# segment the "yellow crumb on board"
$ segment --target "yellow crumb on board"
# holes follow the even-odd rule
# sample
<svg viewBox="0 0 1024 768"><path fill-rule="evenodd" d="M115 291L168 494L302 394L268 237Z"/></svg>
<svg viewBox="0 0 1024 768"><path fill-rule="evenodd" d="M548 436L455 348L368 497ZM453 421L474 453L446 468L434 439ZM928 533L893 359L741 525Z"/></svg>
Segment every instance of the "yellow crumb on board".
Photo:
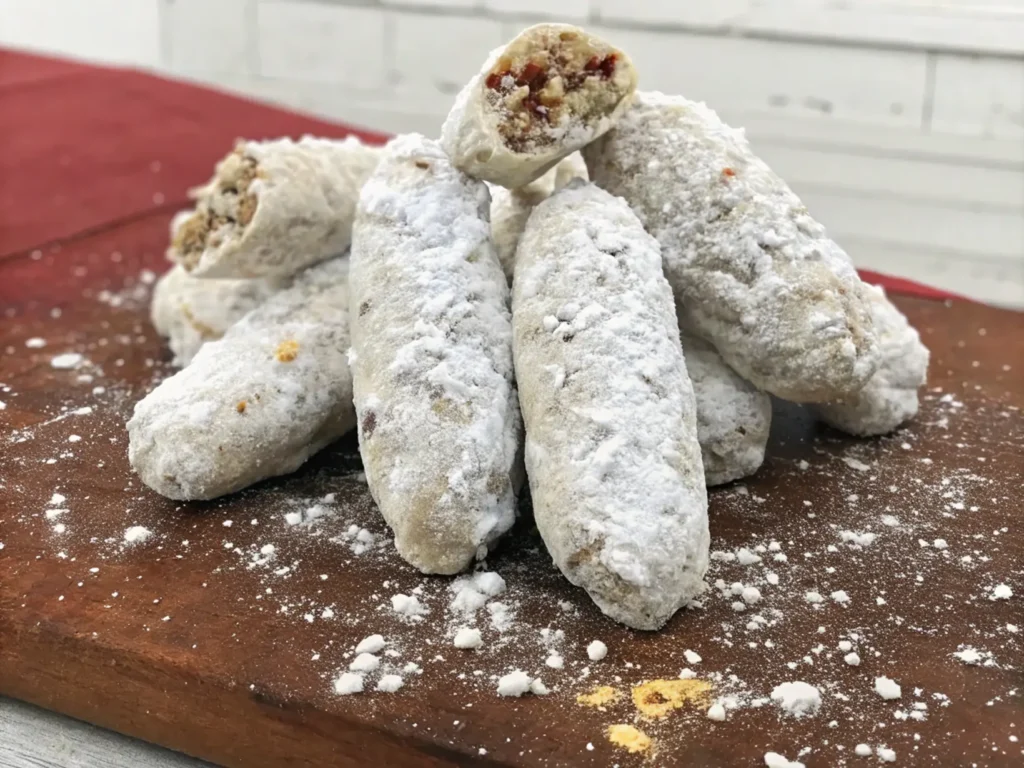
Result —
<svg viewBox="0 0 1024 768"><path fill-rule="evenodd" d="M282 342L278 345L275 351L275 356L278 361L287 363L293 361L297 356L299 348L299 343L293 339L289 339Z"/></svg>
<svg viewBox="0 0 1024 768"><path fill-rule="evenodd" d="M615 703L622 698L622 692L611 686L599 686L587 693L579 694L576 700L579 705L590 707L602 707L606 705Z"/></svg>
<svg viewBox="0 0 1024 768"><path fill-rule="evenodd" d="M628 724L615 724L608 727L606 732L608 740L613 744L627 750L630 753L640 753L648 751L652 744L652 739L644 732Z"/></svg>
<svg viewBox="0 0 1024 768"><path fill-rule="evenodd" d="M709 682L697 679L655 679L632 688L632 698L635 706L642 715L652 718L662 718L689 702L699 703L706 702L712 686Z"/></svg>
<svg viewBox="0 0 1024 768"><path fill-rule="evenodd" d="M246 410L247 404L245 400L237 402L236 409L238 413L242 413Z"/></svg>

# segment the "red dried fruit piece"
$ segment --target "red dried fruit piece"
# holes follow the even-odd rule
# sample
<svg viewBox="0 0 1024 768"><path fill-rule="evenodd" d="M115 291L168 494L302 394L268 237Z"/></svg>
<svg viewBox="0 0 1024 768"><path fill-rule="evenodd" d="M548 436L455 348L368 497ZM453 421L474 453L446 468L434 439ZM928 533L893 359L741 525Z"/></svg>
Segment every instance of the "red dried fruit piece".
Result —
<svg viewBox="0 0 1024 768"><path fill-rule="evenodd" d="M617 56L616 54L610 54L602 60L599 66L602 76L606 79L610 79L614 73Z"/></svg>
<svg viewBox="0 0 1024 768"><path fill-rule="evenodd" d="M533 62L529 62L518 76L516 80L517 85L528 85L531 91L539 90L546 83L547 75L543 67Z"/></svg>
<svg viewBox="0 0 1024 768"><path fill-rule="evenodd" d="M732 177L736 176L735 171L730 167L726 167L721 172L723 176Z"/></svg>
<svg viewBox="0 0 1024 768"><path fill-rule="evenodd" d="M596 71L601 65L601 59L598 55L593 55L584 66L584 71Z"/></svg>
<svg viewBox="0 0 1024 768"><path fill-rule="evenodd" d="M508 70L501 72L492 72L487 78L485 82L487 88L494 90L499 89L505 76L511 74Z"/></svg>

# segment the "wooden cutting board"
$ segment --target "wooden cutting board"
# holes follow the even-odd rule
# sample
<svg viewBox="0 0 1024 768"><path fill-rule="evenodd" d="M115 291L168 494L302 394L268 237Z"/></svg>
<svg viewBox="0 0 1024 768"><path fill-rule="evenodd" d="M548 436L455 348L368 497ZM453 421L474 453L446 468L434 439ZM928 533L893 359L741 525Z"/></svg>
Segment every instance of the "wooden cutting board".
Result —
<svg viewBox="0 0 1024 768"><path fill-rule="evenodd" d="M142 488L127 464L124 423L136 401L169 372L167 353L147 322L148 267L157 264L164 230L145 219L120 226L116 257L89 238L0 262L3 301L0 399L0 692L224 765L758 766L768 750L813 766L878 764L877 749L894 749L897 765L1020 765L1024 754L1024 537L1021 477L1024 466L1024 315L968 303L897 299L932 350L931 381L915 423L887 438L857 441L815 426L802 408L777 403L770 456L756 478L711 492L712 564L704 607L680 613L658 634L632 632L608 620L554 569L528 517L487 564L508 586L472 616L451 609L452 579L423 577L398 559L367 492L353 438L325 451L297 473L216 502L178 505ZM361 639L377 632L388 644L363 693L339 697L332 686ZM818 714L794 719L769 699L774 687L790 680L817 686L823 699ZM677 680L685 667L697 676L682 693L692 697L660 719L643 714L668 697L632 689L647 680ZM498 697L497 678L516 668L543 680L550 694ZM612 725L632 725L652 740L644 752L631 753L607 738ZM478 652L454 649L451 636L464 624L481 628L485 645ZM430 612L413 622L391 610L394 594L414 595ZM612 688L602 708L581 705L576 698L600 685ZM373 690L385 671L402 675L405 687L390 694ZM901 698L886 701L873 690L881 675L899 683ZM733 584L757 587L762 598L751 605L731 593ZM53 368L52 358L71 351L84 357L77 368ZM585 647L596 638L608 645L607 658L591 662ZM715 699L728 704L724 723L704 715ZM143 525L151 538L128 544L125 531ZM858 667L844 662L845 642L861 658ZM872 757L856 756L857 744L869 745ZM38 261L55 265L41 281Z"/></svg>

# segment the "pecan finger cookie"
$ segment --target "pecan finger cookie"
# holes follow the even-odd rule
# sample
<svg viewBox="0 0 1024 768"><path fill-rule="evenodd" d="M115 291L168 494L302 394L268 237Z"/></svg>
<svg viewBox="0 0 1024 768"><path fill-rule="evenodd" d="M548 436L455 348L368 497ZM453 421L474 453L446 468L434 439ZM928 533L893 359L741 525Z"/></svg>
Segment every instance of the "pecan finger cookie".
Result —
<svg viewBox="0 0 1024 768"><path fill-rule="evenodd" d="M612 193L624 197L661 245L665 272L679 302L682 327L712 343L733 370L762 390L795 402L826 402L854 394L864 386L879 364L879 349L865 288L845 252L830 238L787 185L754 154L742 132L728 127L706 105L658 93L639 93L615 129L583 150L592 180Z"/></svg>
<svg viewBox="0 0 1024 768"><path fill-rule="evenodd" d="M624 202L586 182L576 181L535 207L518 248L513 297L514 356L526 434L526 461L536 524L556 565L573 584L583 587L605 614L636 629L655 630L702 591L709 555L707 500L697 428L695 400L682 352L671 290L663 274L659 248Z"/></svg>
<svg viewBox="0 0 1024 768"><path fill-rule="evenodd" d="M145 484L165 497L181 500L211 499L239 490L264 479L294 471L312 455L355 426L351 380L346 355L349 344L347 293L348 258L330 260L301 273L292 286L273 295L226 331L222 339L205 343L188 366L165 380L137 404L128 423L130 463Z"/></svg>
<svg viewBox="0 0 1024 768"><path fill-rule="evenodd" d="M441 143L456 167L473 176L514 190L536 179L562 159L609 130L627 106L636 87L637 75L629 57L622 51L577 27L563 24L541 24L527 28L506 45L492 52L481 71L462 89L442 128Z"/></svg>
<svg viewBox="0 0 1024 768"><path fill-rule="evenodd" d="M455 573L465 568L514 523L517 490L522 481L521 422L513 373L507 283L491 243L488 215L490 200L486 185L456 170L436 142L414 134L389 142L380 166L362 189L354 227L351 285L352 365L360 449L370 491L394 534L398 554L425 573Z"/></svg>
<svg viewBox="0 0 1024 768"><path fill-rule="evenodd" d="M867 286L871 311L880 342L881 360L879 367L862 390L840 401L818 405L814 409L819 419L832 426L851 435L868 436L887 434L915 416L918 410L918 390L926 383L930 352L922 343L918 332L908 323L907 318L890 302L881 286Z"/></svg>
<svg viewBox="0 0 1024 768"><path fill-rule="evenodd" d="M218 163L213 180L195 190L195 212L178 226L167 255L194 276L225 278L289 277L304 268L344 251L349 246L354 211L361 185L376 166L380 150L351 137L341 141L307 137L296 141L286 138L262 142L240 141L232 152Z"/></svg>

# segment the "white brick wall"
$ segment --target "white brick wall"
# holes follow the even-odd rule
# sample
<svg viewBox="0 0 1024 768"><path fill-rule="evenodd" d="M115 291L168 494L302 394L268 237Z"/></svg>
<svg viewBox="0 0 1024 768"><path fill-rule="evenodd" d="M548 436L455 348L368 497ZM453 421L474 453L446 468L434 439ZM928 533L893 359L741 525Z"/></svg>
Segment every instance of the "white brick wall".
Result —
<svg viewBox="0 0 1024 768"><path fill-rule="evenodd" d="M757 150L783 175L862 266L902 274L985 299L1024 306L1024 0L558 0L0 0L0 44L156 68L320 115L385 132L414 131L436 134L456 92L494 46L529 23L552 18L581 22L625 48L637 63L643 88L678 92L707 101L732 124L745 126Z"/></svg>

